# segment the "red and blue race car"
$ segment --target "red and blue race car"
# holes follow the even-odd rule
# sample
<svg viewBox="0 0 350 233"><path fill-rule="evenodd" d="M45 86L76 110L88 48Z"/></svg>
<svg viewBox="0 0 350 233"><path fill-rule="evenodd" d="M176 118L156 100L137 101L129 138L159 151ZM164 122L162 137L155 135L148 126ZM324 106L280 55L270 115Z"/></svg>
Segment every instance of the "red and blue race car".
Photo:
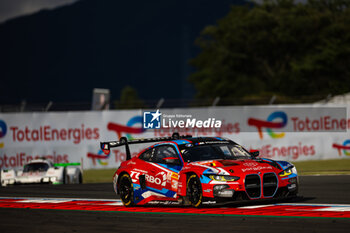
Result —
<svg viewBox="0 0 350 233"><path fill-rule="evenodd" d="M127 158L116 171L113 178L114 188L125 206L140 205L163 202L175 202L186 205L197 207L206 202L212 203L225 201L268 199L296 195L298 191L298 178L296 169L293 164L285 161L276 161L262 158L258 158L259 151L249 152L239 144L227 139L215 137L201 137L181 136L175 132L172 137L153 138L132 140L128 141L124 136L119 141L101 142L101 148L105 153L109 153L112 147L125 146ZM158 142L142 151L138 156L131 158L129 144Z"/></svg>

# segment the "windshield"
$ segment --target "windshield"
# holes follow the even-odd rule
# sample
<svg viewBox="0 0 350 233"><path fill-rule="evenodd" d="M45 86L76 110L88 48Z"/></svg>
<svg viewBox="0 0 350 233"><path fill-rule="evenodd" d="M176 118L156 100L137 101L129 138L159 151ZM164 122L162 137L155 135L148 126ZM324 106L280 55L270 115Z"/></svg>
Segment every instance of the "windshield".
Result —
<svg viewBox="0 0 350 233"><path fill-rule="evenodd" d="M251 157L249 153L239 145L235 144L215 144L211 145L206 145L187 148L181 151L184 161L188 162L201 161L220 159L228 159L249 158Z"/></svg>
<svg viewBox="0 0 350 233"><path fill-rule="evenodd" d="M24 166L24 168L23 172L34 172L38 171L40 172L44 172L48 170L49 166L47 163L30 163L32 164L28 164Z"/></svg>

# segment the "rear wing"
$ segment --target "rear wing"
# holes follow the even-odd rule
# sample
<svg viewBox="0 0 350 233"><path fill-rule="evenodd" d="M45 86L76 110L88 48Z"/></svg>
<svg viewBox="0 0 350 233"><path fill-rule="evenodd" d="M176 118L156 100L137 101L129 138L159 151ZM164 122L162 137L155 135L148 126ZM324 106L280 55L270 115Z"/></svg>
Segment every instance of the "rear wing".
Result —
<svg viewBox="0 0 350 233"><path fill-rule="evenodd" d="M79 166L81 172L83 172L83 158L81 158L81 162L77 162L65 163L54 163L53 165L56 167L68 167L75 166L75 167Z"/></svg>
<svg viewBox="0 0 350 233"><path fill-rule="evenodd" d="M125 137L121 137L119 141L100 142L100 147L103 152L107 155L110 153L110 148L116 147L125 146L126 154L126 160L130 160L131 159L131 155L129 147L129 144L135 144L148 143L165 141L181 139L190 138L193 136L189 135L184 135L180 136L179 133L173 133L171 137L166 137L146 138L129 140Z"/></svg>
<svg viewBox="0 0 350 233"><path fill-rule="evenodd" d="M75 166L79 166L82 164L78 162L74 163L55 163L54 165L55 167L59 167L60 165L60 167Z"/></svg>

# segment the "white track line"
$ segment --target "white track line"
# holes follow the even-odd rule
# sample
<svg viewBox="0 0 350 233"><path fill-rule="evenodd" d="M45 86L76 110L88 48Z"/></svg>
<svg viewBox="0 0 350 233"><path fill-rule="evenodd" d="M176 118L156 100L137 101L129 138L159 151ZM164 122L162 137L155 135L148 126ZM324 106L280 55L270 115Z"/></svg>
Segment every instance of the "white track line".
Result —
<svg viewBox="0 0 350 233"><path fill-rule="evenodd" d="M111 202L102 205L119 206L123 205L120 199L100 199L78 198L56 198L24 197L0 197L0 201L8 199L18 199L17 203L62 203L74 201L90 201ZM350 211L350 204L328 204L308 203L275 203L277 204L257 205L237 207L237 208L242 209L252 209L263 208L273 206L306 206L323 207L327 207L319 210L322 211L343 211L345 212Z"/></svg>
<svg viewBox="0 0 350 233"><path fill-rule="evenodd" d="M46 201L44 200L51 201L49 200L56 201L76 201L74 200L81 201L104 201L117 202L121 202L121 200L119 199L99 199L81 198L55 198L37 197L0 197L0 201L2 199L17 199L34 200L39 200Z"/></svg>

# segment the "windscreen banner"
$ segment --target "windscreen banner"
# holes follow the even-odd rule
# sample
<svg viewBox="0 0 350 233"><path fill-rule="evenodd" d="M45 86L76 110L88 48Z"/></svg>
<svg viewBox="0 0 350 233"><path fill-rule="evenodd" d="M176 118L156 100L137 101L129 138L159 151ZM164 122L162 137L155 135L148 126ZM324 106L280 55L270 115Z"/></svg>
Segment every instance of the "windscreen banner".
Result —
<svg viewBox="0 0 350 233"><path fill-rule="evenodd" d="M206 136L227 138L240 144L248 150L259 150L262 157L279 160L295 161L350 158L350 130L349 106L345 105L279 105L275 106L251 106L166 109L130 110L112 111L55 112L45 113L0 113L0 165L1 169L21 168L26 163L33 159L44 157L56 163L79 162L83 161L83 169L117 168L126 157L124 147L112 148L110 155L105 155L100 148L100 141L115 141L124 136L130 140L134 138L165 137L171 136L173 132L178 132L183 135L190 135L198 137L206 137ZM150 144L130 145L132 156L135 156Z"/></svg>

